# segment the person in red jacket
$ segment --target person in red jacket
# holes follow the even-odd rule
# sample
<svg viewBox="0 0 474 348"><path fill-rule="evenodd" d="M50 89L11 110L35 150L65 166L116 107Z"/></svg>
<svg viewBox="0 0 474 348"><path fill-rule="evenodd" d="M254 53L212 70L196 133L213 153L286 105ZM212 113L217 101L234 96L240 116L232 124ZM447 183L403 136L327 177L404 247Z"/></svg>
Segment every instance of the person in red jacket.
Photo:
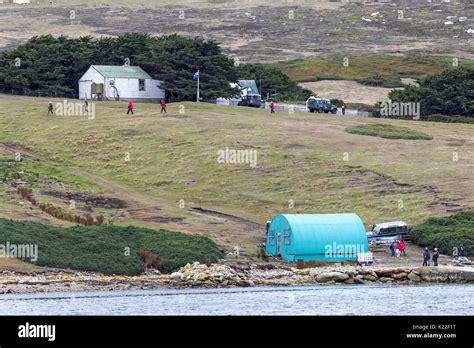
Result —
<svg viewBox="0 0 474 348"><path fill-rule="evenodd" d="M400 252L400 256L403 253L404 256L406 256L405 245L404 241L402 240L400 241L399 241L397 245L397 248Z"/></svg>
<svg viewBox="0 0 474 348"><path fill-rule="evenodd" d="M127 115L131 113L133 116L134 112L133 113L134 106L132 101L130 101L128 105L128 110Z"/></svg>
<svg viewBox="0 0 474 348"><path fill-rule="evenodd" d="M160 113L167 113L166 110L166 103L165 99L162 99L161 102L161 109Z"/></svg>
<svg viewBox="0 0 474 348"><path fill-rule="evenodd" d="M270 100L270 105L271 113L275 113L275 105L273 101L274 100Z"/></svg>
<svg viewBox="0 0 474 348"><path fill-rule="evenodd" d="M343 103L341 107L342 111L342 115L345 115L345 112L347 107L346 103Z"/></svg>

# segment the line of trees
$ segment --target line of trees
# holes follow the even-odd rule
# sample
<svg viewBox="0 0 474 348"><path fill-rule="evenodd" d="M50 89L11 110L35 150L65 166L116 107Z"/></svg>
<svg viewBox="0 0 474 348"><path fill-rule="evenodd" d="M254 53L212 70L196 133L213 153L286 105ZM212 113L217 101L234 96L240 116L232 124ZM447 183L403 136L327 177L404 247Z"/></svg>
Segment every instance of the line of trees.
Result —
<svg viewBox="0 0 474 348"><path fill-rule="evenodd" d="M112 38L94 38L90 36L74 38L64 36L54 37L50 35L37 36L15 49L0 53L0 90L13 91L30 95L35 93L55 95L77 94L79 79L91 65L122 65L126 63L140 66L154 78L165 81L163 86L170 100L195 100L196 86L193 76L196 71L200 71L201 96L205 99L212 99L218 97L233 97L237 92L230 87L229 82L235 82L239 79L262 79L263 96L269 91L273 93L280 93L277 99L306 99L308 92L303 90L280 71L257 65L244 65L236 68L233 58L223 55L220 47L215 41L198 38L188 38L174 34L155 38L143 33L130 33Z"/></svg>
<svg viewBox="0 0 474 348"><path fill-rule="evenodd" d="M443 117L448 118L474 118L474 69L460 67L453 68L437 74L429 75L419 81L419 86L409 86L400 90L393 90L389 95L390 101L401 103L420 103L420 108L421 118L430 120L431 117L435 116L439 118Z"/></svg>

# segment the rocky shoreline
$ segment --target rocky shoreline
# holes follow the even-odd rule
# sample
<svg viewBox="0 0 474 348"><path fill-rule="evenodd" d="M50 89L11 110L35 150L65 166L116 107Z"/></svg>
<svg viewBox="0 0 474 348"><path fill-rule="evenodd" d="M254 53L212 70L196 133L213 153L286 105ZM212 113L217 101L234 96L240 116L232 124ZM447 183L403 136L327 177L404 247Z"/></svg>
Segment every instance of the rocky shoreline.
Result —
<svg viewBox="0 0 474 348"><path fill-rule="evenodd" d="M141 290L147 290L163 288L222 288L268 286L324 285L333 284L392 284L396 285L434 283L474 283L474 266L406 267L349 266L345 265L299 269L293 268L288 266L265 263L249 263L239 262L207 265L196 262L188 265L171 274L162 274L156 271L151 271L139 276L102 275L97 273L64 271L24 272L4 271L0 273L0 294L18 294L52 292L98 291Z"/></svg>

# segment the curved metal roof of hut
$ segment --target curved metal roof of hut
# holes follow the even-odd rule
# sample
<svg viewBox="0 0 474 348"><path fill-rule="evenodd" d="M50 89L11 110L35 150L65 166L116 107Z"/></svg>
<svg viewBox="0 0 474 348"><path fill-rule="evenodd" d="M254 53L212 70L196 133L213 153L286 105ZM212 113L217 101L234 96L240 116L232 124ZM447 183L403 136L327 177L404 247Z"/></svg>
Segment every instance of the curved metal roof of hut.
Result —
<svg viewBox="0 0 474 348"><path fill-rule="evenodd" d="M268 231L273 231L276 242L269 244L269 240L267 237L267 253L275 255L281 254L284 259L291 261L298 259L301 255L301 259L331 259L338 260L344 258L338 258L324 257L328 246L347 246L356 245L362 253L368 251L368 243L364 224L358 215L353 213L347 213L345 214L281 214L276 216L272 221ZM277 250L278 240L278 232L280 235L280 250ZM285 239L285 229L290 231L290 236Z"/></svg>

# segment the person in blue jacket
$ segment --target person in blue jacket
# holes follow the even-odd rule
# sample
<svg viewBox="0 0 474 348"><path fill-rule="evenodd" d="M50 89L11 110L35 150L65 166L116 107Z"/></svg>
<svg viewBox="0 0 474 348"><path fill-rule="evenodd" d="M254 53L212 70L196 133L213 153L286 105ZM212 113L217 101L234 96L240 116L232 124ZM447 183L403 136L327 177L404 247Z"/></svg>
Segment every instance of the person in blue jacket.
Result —
<svg viewBox="0 0 474 348"><path fill-rule="evenodd" d="M423 257L424 261L423 262L423 266L429 266L430 255L429 251L427 247L426 246L423 252Z"/></svg>
<svg viewBox="0 0 474 348"><path fill-rule="evenodd" d="M395 241L393 241L390 246L391 254L392 257L396 256L395 255Z"/></svg>

